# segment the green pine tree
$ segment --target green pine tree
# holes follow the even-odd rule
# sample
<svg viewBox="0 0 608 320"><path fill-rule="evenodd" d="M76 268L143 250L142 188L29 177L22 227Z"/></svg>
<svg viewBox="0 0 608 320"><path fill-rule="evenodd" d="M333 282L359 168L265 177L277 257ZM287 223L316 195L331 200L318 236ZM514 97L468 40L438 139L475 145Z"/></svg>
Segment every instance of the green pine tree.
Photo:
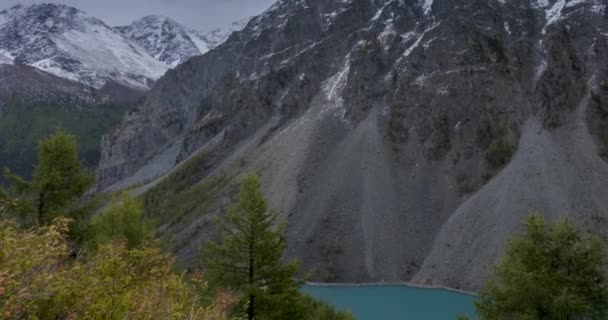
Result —
<svg viewBox="0 0 608 320"><path fill-rule="evenodd" d="M4 174L9 186L10 196L15 200L15 205L11 210L11 216L18 219L22 224L27 225L39 223L48 223L58 216L63 215L77 220L82 217L71 216L76 212L70 212L74 203L81 198L92 185L94 181L94 176L85 172L78 157L76 144L74 136L62 130L59 130L50 136L40 141L38 147L38 162L35 168L32 180L28 181L5 168Z"/></svg>
<svg viewBox="0 0 608 320"><path fill-rule="evenodd" d="M242 181L239 200L219 222L220 242L211 241L206 248L205 257L208 276L211 284L235 290L243 295L242 305L246 308L245 312L249 320L256 319L276 319L285 317L276 314L277 310L289 310L280 304L295 302L298 298L299 283L293 279L298 269L297 262L283 263L281 259L286 248L286 242L283 224L276 226L276 215L269 211L261 189L260 178L256 175L249 175Z"/></svg>
<svg viewBox="0 0 608 320"><path fill-rule="evenodd" d="M123 195L114 199L108 208L94 218L91 223L91 233L89 236L93 246L113 240L125 240L128 248L134 248L139 247L147 241L152 239L152 227L143 219L143 205L141 200L135 199L124 193Z"/></svg>
<svg viewBox="0 0 608 320"><path fill-rule="evenodd" d="M83 196L90 187L94 181L94 177L84 172L81 161L78 157L77 148L74 136L62 130L59 130L49 137L41 141L38 146L38 162L33 175L32 188L36 196L36 211L38 222L48 222L60 214L63 209L77 199Z"/></svg>
<svg viewBox="0 0 608 320"><path fill-rule="evenodd" d="M12 199L12 206L6 207L5 205L3 217L5 218L14 219L19 222L22 226L30 226L36 223L37 219L35 215L35 207L32 186L31 182L26 180L19 176L12 173L8 168L4 168L4 175L9 186L8 190L5 190L5 196Z"/></svg>
<svg viewBox="0 0 608 320"><path fill-rule="evenodd" d="M547 225L540 214L530 215L525 224L525 231L523 235L512 240L501 263L497 266L496 273L481 293L476 306L481 319L532 319L536 320L601 319L608 319L608 285L605 274L605 260L603 243L599 237L587 234L578 229L568 220L563 220L554 225Z"/></svg>

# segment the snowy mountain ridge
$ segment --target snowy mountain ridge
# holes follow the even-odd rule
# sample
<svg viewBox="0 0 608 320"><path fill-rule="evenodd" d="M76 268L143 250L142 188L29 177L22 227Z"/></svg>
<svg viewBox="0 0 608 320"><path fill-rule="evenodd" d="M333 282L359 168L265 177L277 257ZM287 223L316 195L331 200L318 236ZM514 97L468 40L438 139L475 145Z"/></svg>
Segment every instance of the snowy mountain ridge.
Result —
<svg viewBox="0 0 608 320"><path fill-rule="evenodd" d="M1 53L0 54L0 65L7 64L13 64L13 60L5 55Z"/></svg>
<svg viewBox="0 0 608 320"><path fill-rule="evenodd" d="M139 20L126 27L112 27L100 20L78 9L60 4L45 3L28 6L17 5L0 12L0 64L25 64L63 78L79 82L98 89L103 87L109 80L132 88L147 89L168 70L194 56L202 54L221 43L236 28L231 26L225 33L220 31L209 36L188 28L168 18L159 16L149 16Z"/></svg>
<svg viewBox="0 0 608 320"><path fill-rule="evenodd" d="M209 48L206 43L205 39L201 39L197 32L187 28L181 24L167 17L155 15L151 15L138 20L127 26L121 26L113 28L126 37L142 47L152 56L156 59L172 67L174 67L193 56L207 52Z"/></svg>
<svg viewBox="0 0 608 320"><path fill-rule="evenodd" d="M83 83L99 89L110 79L129 86L146 88L168 70L168 66L154 59L142 48L128 41L102 21L74 8L62 5L49 4L26 6L18 5L0 12L0 50L17 63L29 65L61 77Z"/></svg>
<svg viewBox="0 0 608 320"><path fill-rule="evenodd" d="M203 34L199 34L206 42L210 49L212 49L218 46L226 41L232 33L243 30L247 25L252 18L253 17L248 17L243 19L238 20L225 27L216 28L210 31Z"/></svg>
<svg viewBox="0 0 608 320"><path fill-rule="evenodd" d="M224 42L233 32L242 30L250 19L248 18L237 21L224 28L217 28L206 33L201 32L187 27L167 17L156 15L150 15L138 20L127 26L114 27L121 34L146 49L148 53L158 60L172 67L174 67L184 62L193 56L203 54Z"/></svg>

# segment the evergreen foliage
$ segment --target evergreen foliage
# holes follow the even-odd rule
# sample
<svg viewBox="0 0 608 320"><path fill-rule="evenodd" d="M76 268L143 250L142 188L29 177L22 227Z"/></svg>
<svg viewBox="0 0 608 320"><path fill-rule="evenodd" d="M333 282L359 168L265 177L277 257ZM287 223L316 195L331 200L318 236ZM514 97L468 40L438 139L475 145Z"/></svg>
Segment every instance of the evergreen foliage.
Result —
<svg viewBox="0 0 608 320"><path fill-rule="evenodd" d="M60 129L52 135L40 141L38 148L38 162L35 168L32 180L28 181L12 173L6 168L5 177L10 183L13 194L17 197L16 216L27 222L32 221L39 223L48 223L58 216L69 211L68 207L81 198L92 185L94 181L93 175L86 173L78 156L76 143L74 136Z"/></svg>
<svg viewBox="0 0 608 320"><path fill-rule="evenodd" d="M4 191L0 189L0 218L13 207L15 206L15 204L13 200L8 197Z"/></svg>
<svg viewBox="0 0 608 320"><path fill-rule="evenodd" d="M275 227L276 215L269 211L261 189L260 177L251 175L244 179L241 185L239 201L229 209L225 217L219 223L221 242L210 242L206 254L206 265L209 278L212 284L220 285L243 293L244 302L248 319L265 319L278 309L276 305L287 300L297 292L298 284L294 279L298 266L297 262L283 263L281 258L286 248L286 241L283 234L283 226Z"/></svg>
<svg viewBox="0 0 608 320"><path fill-rule="evenodd" d="M501 127L498 131L496 137L495 135L487 150L485 156L491 167L494 169L500 168L508 163L512 157L516 149L509 140L506 129Z"/></svg>
<svg viewBox="0 0 608 320"><path fill-rule="evenodd" d="M126 110L126 105L108 103L91 105L90 101L82 100L72 96L67 99L54 99L49 97L42 102L37 99L33 101L26 101L17 98L5 100L0 112L0 168L9 167L15 173L27 179L31 179L37 156L37 145L40 140L50 135L60 127L75 135L79 148L79 156L83 159L83 163L88 169L96 166L100 157L100 145L102 135L118 123ZM6 181L0 176L0 184Z"/></svg>
<svg viewBox="0 0 608 320"><path fill-rule="evenodd" d="M262 192L260 178L256 175L248 175L242 182L238 201L219 222L220 242L210 241L204 252L208 277L212 285L225 287L241 294L241 310L236 310L237 316L246 316L248 320L255 319L352 319L351 315L337 312L326 305L299 293L301 282L294 280L298 269L298 263L294 261L284 263L281 259L287 246L284 234L284 224L276 224L277 216L269 210Z"/></svg>
<svg viewBox="0 0 608 320"><path fill-rule="evenodd" d="M605 274L605 260L603 243L599 237L587 234L576 228L569 220L565 219L554 225L547 225L541 215L533 214L525 222L525 231L522 236L514 238L509 245L504 257L496 269L496 273L481 293L476 305L481 319L533 319L537 320L596 319L608 319L608 285Z"/></svg>
<svg viewBox="0 0 608 320"><path fill-rule="evenodd" d="M111 205L101 213L92 219L89 237L92 245L96 245L114 240L125 240L128 248L133 248L140 247L148 241L152 239L152 228L143 217L143 205L140 200L132 198L128 194L124 193L119 197L113 198Z"/></svg>
<svg viewBox="0 0 608 320"><path fill-rule="evenodd" d="M76 142L74 136L62 130L59 130L49 137L40 141L38 148L38 162L33 174L32 185L34 191L37 195L37 216L39 222L47 222L58 216L62 210L79 198L91 187L94 181L94 177L84 172L81 161L78 157Z"/></svg>
<svg viewBox="0 0 608 320"><path fill-rule="evenodd" d="M13 173L8 168L4 168L4 177L9 183L9 187L6 193L6 197L12 197L13 205L9 207L5 207L5 212L3 212L3 217L8 218L15 219L24 225L31 225L36 223L37 221L35 214L35 208L34 197L32 187L30 182Z"/></svg>
<svg viewBox="0 0 608 320"><path fill-rule="evenodd" d="M208 168L208 156L203 153L199 153L183 163L173 171L173 172L143 195L143 200L146 216L158 224L177 224L183 219L188 220L187 215L193 212L199 214L206 211L216 198L218 190L225 186L228 181L227 177L223 174L201 181Z"/></svg>
<svg viewBox="0 0 608 320"><path fill-rule="evenodd" d="M294 279L298 266L296 262L284 263L280 260L287 246L282 225L275 226L277 216L268 211L258 176L253 175L244 179L239 200L221 223L222 241L209 244L209 275L214 291L209 291L206 282L197 276L189 281L182 275L174 272L173 259L151 246L152 228L146 221L142 201L123 194L113 199L107 208L99 210L110 199L102 194L85 200L84 194L92 183L92 176L86 175L78 158L74 138L65 132L59 131L39 144L39 161L31 182L7 170L5 175L10 184L8 193L0 189L0 295L0 319L196 319L219 320L228 319L228 310L232 310L237 320L246 315L251 319L307 319L315 320L354 319L351 315L336 311L327 305L299 292L300 283ZM170 184L155 189L156 194L172 195L187 206L194 202L194 193L202 196L201 205L208 205L212 200L212 191L226 184L227 178L223 175L209 185L202 183L192 187L180 180L184 172L198 171L205 160L202 155L171 179L181 183L175 188ZM171 209L174 202L163 202L163 213ZM35 226L28 229L20 229L26 225ZM10 218L18 218L20 226ZM81 243L91 244L83 249Z"/></svg>

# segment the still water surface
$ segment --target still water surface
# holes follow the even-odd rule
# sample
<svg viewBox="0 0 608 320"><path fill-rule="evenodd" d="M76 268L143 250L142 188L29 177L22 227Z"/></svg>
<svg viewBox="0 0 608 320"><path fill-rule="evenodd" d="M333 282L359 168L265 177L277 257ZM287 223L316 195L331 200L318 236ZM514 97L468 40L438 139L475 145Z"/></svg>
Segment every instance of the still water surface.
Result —
<svg viewBox="0 0 608 320"><path fill-rule="evenodd" d="M350 310L358 320L455 320L458 315L468 315L472 320L475 314L474 307L475 296L442 289L434 289L418 288L402 285L337 286L329 286L305 285L303 291L329 303L335 307L344 310Z"/></svg>

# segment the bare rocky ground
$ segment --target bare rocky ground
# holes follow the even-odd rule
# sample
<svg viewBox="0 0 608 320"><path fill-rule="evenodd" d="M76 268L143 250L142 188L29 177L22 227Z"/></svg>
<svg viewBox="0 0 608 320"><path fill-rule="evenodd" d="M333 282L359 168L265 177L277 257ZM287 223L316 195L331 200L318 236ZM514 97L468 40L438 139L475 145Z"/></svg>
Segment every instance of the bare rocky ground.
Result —
<svg viewBox="0 0 608 320"><path fill-rule="evenodd" d="M116 130L104 139L104 153L99 171L101 190L163 177L185 159L201 152L209 155L211 164L202 177L203 182L222 174L229 176L232 191L244 173L260 172L271 207L287 221L288 258L299 258L304 269L316 271L315 280L330 282L411 281L418 284L446 286L473 291L482 286L510 236L519 231L521 221L531 210L539 210L553 220L567 215L583 225L606 233L608 169L604 156L608 141L608 84L605 80L608 69L605 1L429 1L284 1L279 2L218 48L177 68L158 82L141 104L137 105ZM218 205L205 212L193 212L193 220L175 233L188 241L177 252L180 261L187 263L195 258L201 245L213 234L213 217L222 213L233 194L226 192Z"/></svg>

